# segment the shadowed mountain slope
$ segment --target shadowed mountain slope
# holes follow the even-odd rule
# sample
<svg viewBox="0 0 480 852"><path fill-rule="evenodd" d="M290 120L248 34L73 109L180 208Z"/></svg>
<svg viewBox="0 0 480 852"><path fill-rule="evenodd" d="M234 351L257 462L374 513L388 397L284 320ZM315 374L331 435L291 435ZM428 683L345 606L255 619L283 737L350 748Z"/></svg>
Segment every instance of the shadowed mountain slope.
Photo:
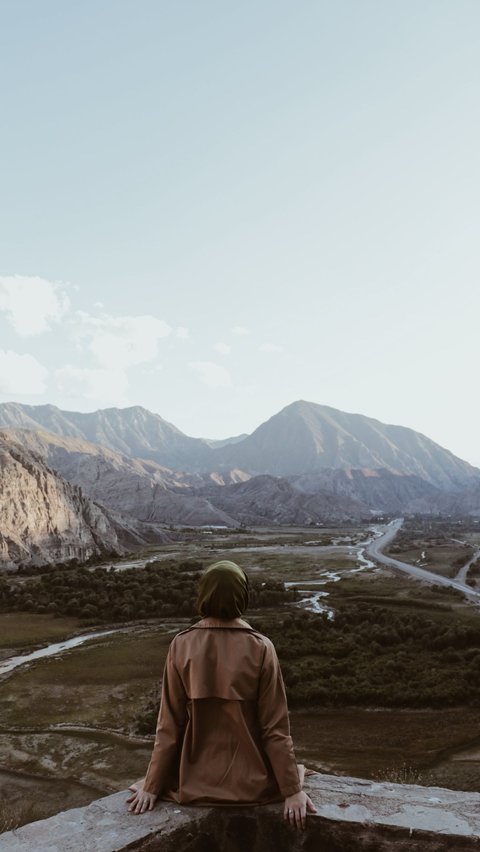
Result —
<svg viewBox="0 0 480 852"><path fill-rule="evenodd" d="M109 515L83 495L80 489L67 482L57 473L48 468L41 458L27 450L10 437L0 434L0 561L8 564L20 562L39 564L55 561L64 561L75 557L83 560L107 552L124 553L124 548L121 540L120 527Z"/></svg>
<svg viewBox="0 0 480 852"><path fill-rule="evenodd" d="M458 517L462 517L471 516L476 518L480 518L480 481L475 481L473 484L459 492L439 492L434 498L426 499L418 498L410 504L410 511L414 513L423 514L437 514L445 516Z"/></svg>
<svg viewBox="0 0 480 852"><path fill-rule="evenodd" d="M258 475L245 482L228 485L221 487L205 489L200 493L208 493L211 502L241 522L247 524L291 524L306 525L329 521L357 520L368 517L370 513L367 506L347 496L339 497L327 492L303 493L294 487L287 479L268 475Z"/></svg>

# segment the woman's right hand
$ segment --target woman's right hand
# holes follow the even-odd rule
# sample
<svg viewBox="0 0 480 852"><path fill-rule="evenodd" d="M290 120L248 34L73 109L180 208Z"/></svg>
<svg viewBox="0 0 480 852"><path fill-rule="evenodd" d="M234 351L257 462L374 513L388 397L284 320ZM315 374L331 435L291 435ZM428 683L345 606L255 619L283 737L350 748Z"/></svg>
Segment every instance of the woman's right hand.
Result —
<svg viewBox="0 0 480 852"><path fill-rule="evenodd" d="M152 810L157 800L158 796L143 790L143 782L138 782L135 784L131 785L129 789L133 790L133 794L127 799L127 804L129 804L128 811L137 814L143 813L147 810Z"/></svg>
<svg viewBox="0 0 480 852"><path fill-rule="evenodd" d="M291 826L300 829L304 830L306 826L306 816L307 810L313 813L317 813L316 808L309 796L303 790L295 794L286 798L284 808L284 819L288 821Z"/></svg>

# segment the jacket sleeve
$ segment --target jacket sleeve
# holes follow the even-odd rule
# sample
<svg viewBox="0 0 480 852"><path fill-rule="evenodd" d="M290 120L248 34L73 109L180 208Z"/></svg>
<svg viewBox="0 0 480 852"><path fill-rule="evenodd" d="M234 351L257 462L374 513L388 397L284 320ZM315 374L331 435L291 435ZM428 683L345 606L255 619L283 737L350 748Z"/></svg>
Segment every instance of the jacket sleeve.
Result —
<svg viewBox="0 0 480 852"><path fill-rule="evenodd" d="M175 640L173 640L168 652L163 674L162 693L157 723L154 747L143 785L144 791L157 795L161 793L166 783L175 761L182 740L186 722L186 708L187 698L182 682L175 664Z"/></svg>
<svg viewBox="0 0 480 852"><path fill-rule="evenodd" d="M268 757L282 796L286 797L299 792L302 788L293 747L293 743L290 733L287 702L283 680L277 655L273 644L268 640L261 670L258 697L258 714L262 737L263 746Z"/></svg>

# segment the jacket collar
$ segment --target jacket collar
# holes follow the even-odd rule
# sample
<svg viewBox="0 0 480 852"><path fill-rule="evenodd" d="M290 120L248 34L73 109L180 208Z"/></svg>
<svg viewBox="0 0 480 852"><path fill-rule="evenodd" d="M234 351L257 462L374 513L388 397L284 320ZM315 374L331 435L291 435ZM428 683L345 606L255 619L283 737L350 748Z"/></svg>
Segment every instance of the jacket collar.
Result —
<svg viewBox="0 0 480 852"><path fill-rule="evenodd" d="M235 628L248 629L252 630L253 629L249 623L240 618L228 619L223 619L211 617L206 617L193 625L193 628L226 628L230 629Z"/></svg>

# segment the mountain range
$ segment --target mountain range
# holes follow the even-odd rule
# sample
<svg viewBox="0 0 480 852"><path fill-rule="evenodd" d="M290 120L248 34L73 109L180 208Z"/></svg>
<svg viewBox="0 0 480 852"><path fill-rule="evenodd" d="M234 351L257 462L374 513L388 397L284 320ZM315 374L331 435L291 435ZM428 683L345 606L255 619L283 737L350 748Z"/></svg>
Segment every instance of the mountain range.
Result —
<svg viewBox="0 0 480 852"><path fill-rule="evenodd" d="M70 499L69 485L95 513L102 512L106 519L105 535L91 534L98 550L121 548L165 536L165 524L232 526L242 524L313 524L328 521L360 520L382 513L463 514L480 515L480 471L425 436L409 428L383 424L378 420L299 400L274 415L251 434L218 441L190 437L159 416L137 405L126 409L111 408L89 413L64 411L52 405L32 406L12 402L0 404L0 445L3 453L2 480L8 467L10 506L14 501L13 479L23 483L23 506L28 491L35 506L35 476L26 484L25 476L6 457L16 453L17 464L34 464L68 489L61 493ZM15 526L13 509L7 523L0 510L0 544L4 559L28 560L28 530L42 558L48 558L49 546L41 546L30 521L22 544L5 544ZM44 536L49 524L37 511L39 528ZM47 506L48 498L38 494L39 505ZM72 542L66 532L66 552L71 552Z"/></svg>
<svg viewBox="0 0 480 852"><path fill-rule="evenodd" d="M140 406L122 409L110 408L88 413L64 411L52 405L33 406L14 403L0 403L0 427L42 430L66 437L79 438L133 458L154 461L160 465L176 471L203 472L237 468L253 475L264 474L287 476L320 472L327 468L338 469L384 469L399 475L415 475L440 488L459 489L479 475L480 471L420 433L406 427L389 425L363 415L346 413L330 407L298 400L286 407L258 427L252 434L218 441L189 437L163 418Z"/></svg>

